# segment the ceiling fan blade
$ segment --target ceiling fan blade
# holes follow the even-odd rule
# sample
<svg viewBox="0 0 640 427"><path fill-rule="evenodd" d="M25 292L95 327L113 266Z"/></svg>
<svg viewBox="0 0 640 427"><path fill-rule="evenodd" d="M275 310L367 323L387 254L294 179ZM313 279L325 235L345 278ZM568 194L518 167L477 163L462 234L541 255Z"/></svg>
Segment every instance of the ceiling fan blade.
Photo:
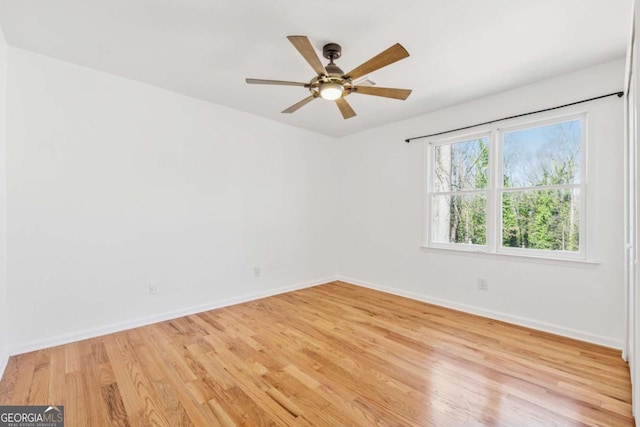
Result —
<svg viewBox="0 0 640 427"><path fill-rule="evenodd" d="M407 89L387 88L379 87L355 86L353 92L354 93L392 98L402 100L406 100L412 91Z"/></svg>
<svg viewBox="0 0 640 427"><path fill-rule="evenodd" d="M260 79L246 78L246 83L251 84L277 85L294 86L299 86L306 87L310 85L308 83L294 82L288 81L272 80Z"/></svg>
<svg viewBox="0 0 640 427"><path fill-rule="evenodd" d="M356 114L355 112L349 104L344 98L340 98L336 100L336 103L342 114L344 119L348 119L357 115Z"/></svg>
<svg viewBox="0 0 640 427"><path fill-rule="evenodd" d="M312 95L300 101L286 109L281 112L284 113L292 113L296 111L300 108L302 107L316 98L316 96Z"/></svg>
<svg viewBox="0 0 640 427"><path fill-rule="evenodd" d="M288 39L300 53L311 66L318 75L327 75L326 69L322 64L318 56L310 42L306 36L287 36Z"/></svg>
<svg viewBox="0 0 640 427"><path fill-rule="evenodd" d="M405 58L409 56L409 54L403 46L398 43L385 50L354 69L350 72L344 75L352 80L357 79L379 69Z"/></svg>

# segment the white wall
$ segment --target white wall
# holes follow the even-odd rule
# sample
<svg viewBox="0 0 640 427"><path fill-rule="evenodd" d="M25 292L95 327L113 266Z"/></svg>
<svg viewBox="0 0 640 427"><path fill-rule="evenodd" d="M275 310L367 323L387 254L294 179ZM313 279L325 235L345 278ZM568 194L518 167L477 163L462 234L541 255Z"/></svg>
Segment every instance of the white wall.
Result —
<svg viewBox="0 0 640 427"><path fill-rule="evenodd" d="M335 274L333 227L335 199L335 174L332 168L334 141L329 138L142 84L10 47L8 83L9 114L8 185L10 339L13 354L28 350L219 305L325 281ZM156 282L161 293L150 297L147 285ZM254 277L254 266L261 268L260 277Z"/></svg>
<svg viewBox="0 0 640 427"><path fill-rule="evenodd" d="M8 344L7 287L7 248L6 217L7 213L6 182L6 174L7 170L6 165L7 129L7 86L6 82L7 66L7 55L8 47L5 41L2 29L0 27L0 377L4 370L9 354Z"/></svg>
<svg viewBox="0 0 640 427"><path fill-rule="evenodd" d="M422 249L423 157L424 143L422 139L406 145L404 139L558 105L623 90L624 61L617 61L576 73L559 77L504 93L341 139L338 146L340 194L339 257L339 273L346 280L485 315L612 346L622 348L624 336L623 231L623 99L612 97L564 111L589 111L588 209L590 257L600 260L599 265L553 262L532 262L513 258ZM477 277L488 279L489 291L477 290Z"/></svg>

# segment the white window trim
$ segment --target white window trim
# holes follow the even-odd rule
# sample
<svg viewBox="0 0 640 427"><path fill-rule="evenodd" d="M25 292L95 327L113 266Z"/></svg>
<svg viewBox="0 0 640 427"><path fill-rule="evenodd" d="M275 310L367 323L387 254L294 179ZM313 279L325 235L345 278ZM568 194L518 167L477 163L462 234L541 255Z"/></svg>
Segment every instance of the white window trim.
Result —
<svg viewBox="0 0 640 427"><path fill-rule="evenodd" d="M598 260L590 260L588 256L588 226L589 216L587 210L588 154L588 114L585 110L547 117L518 122L508 126L494 126L470 133L463 133L424 143L424 157L425 161L423 169L425 187L423 191L423 234L422 247L426 249L441 249L454 252L469 252L494 256L505 256L517 258L528 258L540 260L567 261L597 264ZM489 190L470 190L465 193L487 192L487 226L486 245L436 242L432 242L432 200L434 194L450 194L433 192L434 185L433 180L435 168L434 147L488 136L489 140L488 146L489 154ZM502 210L499 206L498 200L503 192L533 190L540 190L547 188L580 188L580 232L579 251L575 252L502 247ZM502 183L502 150L504 133L556 124L581 119L580 164L580 184L570 184L554 186L542 186L527 188L505 189ZM455 192L461 194L466 192Z"/></svg>
<svg viewBox="0 0 640 427"><path fill-rule="evenodd" d="M453 192L443 192L435 193L431 191L434 187L432 170L435 171L435 159L433 154L436 146L447 145L456 141L460 141L484 138L485 137L489 138L488 151L489 149L489 168L491 168L491 131L486 130L477 132L449 137L425 144L425 156L427 168L423 168L426 178L427 189L424 193L425 197L425 215L423 215L424 233L424 241L426 247L452 250L476 252L488 252L489 235L486 236L487 244L483 245L440 242L432 242L433 227L430 220L432 213L432 200L434 194L444 195L449 194L462 194L487 193L488 204L491 196L491 188L479 190L473 190Z"/></svg>

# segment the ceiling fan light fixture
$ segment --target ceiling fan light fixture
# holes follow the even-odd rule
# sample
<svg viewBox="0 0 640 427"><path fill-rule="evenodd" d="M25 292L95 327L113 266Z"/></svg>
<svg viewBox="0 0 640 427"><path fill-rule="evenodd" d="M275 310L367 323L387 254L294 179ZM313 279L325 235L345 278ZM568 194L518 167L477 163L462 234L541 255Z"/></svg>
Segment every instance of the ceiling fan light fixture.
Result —
<svg viewBox="0 0 640 427"><path fill-rule="evenodd" d="M325 82L320 85L319 90L320 95L323 99L330 100L336 100L342 97L344 90L344 88L342 84L335 82Z"/></svg>

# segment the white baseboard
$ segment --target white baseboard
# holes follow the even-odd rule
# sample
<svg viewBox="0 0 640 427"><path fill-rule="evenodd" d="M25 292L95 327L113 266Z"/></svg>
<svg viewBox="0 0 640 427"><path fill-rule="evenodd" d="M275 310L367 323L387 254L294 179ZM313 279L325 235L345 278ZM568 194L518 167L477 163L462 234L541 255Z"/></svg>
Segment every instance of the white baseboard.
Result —
<svg viewBox="0 0 640 427"><path fill-rule="evenodd" d="M622 341L603 336L518 316L508 314L416 293L343 276L331 276L325 278L231 298L142 318L134 319L128 321L38 340L10 345L8 355L0 355L0 379L10 356L69 343L135 328L215 309L315 286L337 280L372 289L440 306L534 329L622 350L624 346Z"/></svg>
<svg viewBox="0 0 640 427"><path fill-rule="evenodd" d="M263 291L217 301L151 316L130 320L96 328L65 334L44 339L10 345L9 350L9 355L15 355L92 338L148 325L198 313L238 304L293 291L315 286L337 280L337 275L325 278Z"/></svg>
<svg viewBox="0 0 640 427"><path fill-rule="evenodd" d="M347 277L339 276L338 280L356 285L436 305L468 313L525 327L583 341L621 350L623 349L624 345L623 341L591 333L536 320L495 311L425 295L384 286L365 281Z"/></svg>

